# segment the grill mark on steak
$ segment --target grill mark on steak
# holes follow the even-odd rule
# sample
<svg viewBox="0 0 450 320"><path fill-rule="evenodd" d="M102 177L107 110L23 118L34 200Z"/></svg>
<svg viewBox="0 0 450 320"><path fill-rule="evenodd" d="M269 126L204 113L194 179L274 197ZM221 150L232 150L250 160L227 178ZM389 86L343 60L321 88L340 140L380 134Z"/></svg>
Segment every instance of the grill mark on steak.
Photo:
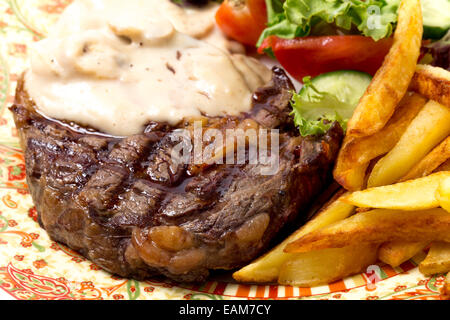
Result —
<svg viewBox="0 0 450 320"><path fill-rule="evenodd" d="M24 89L22 80L18 83L15 105L11 108L25 153L27 179L40 222L53 240L62 242L110 272L126 277L144 278L160 273L175 280L188 281L200 281L206 278L210 269L229 269L241 266L257 256L285 224L295 218L321 190L330 178L330 171L343 135L341 128L336 123L325 136L301 138L289 117L292 85L282 70L275 68L272 82L255 93L253 110L239 117L209 118L207 127L221 130L238 127L245 119L255 120L262 128L280 128L280 168L274 176L261 176L261 165L244 164L240 165L215 164L197 166L171 163L171 150L177 142L172 142L171 137L175 129L191 127L189 123L181 123L176 128L164 123L149 123L142 134L123 138L109 136L78 125L48 119L39 114Z"/></svg>
<svg viewBox="0 0 450 320"><path fill-rule="evenodd" d="M137 162L144 156L148 154L149 145L157 141L156 135L152 134L150 138L146 135L132 136L124 139L113 146L106 158L102 160L102 164L96 172L92 175L90 179L83 188L79 195L81 201L90 206L99 212L106 211L114 206L119 196L126 191L128 185L127 180L130 175L134 173Z"/></svg>

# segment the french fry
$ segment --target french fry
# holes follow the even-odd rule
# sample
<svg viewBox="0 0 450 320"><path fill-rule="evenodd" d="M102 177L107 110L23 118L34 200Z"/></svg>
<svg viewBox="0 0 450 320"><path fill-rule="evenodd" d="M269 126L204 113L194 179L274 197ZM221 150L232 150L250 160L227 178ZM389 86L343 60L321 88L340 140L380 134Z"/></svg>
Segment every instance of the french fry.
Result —
<svg viewBox="0 0 450 320"><path fill-rule="evenodd" d="M294 253L307 252L329 248L340 248L357 243L361 244L366 243L382 243L390 241L415 241L419 242L424 241L450 241L450 214L441 208L418 211L402 211L383 209L379 209L357 214L323 229L312 232L288 244L285 249L286 252Z"/></svg>
<svg viewBox="0 0 450 320"><path fill-rule="evenodd" d="M429 65L417 65L416 70L411 82L410 87L413 90L419 93L432 100L438 101L440 103L450 108L450 72L442 68Z"/></svg>
<svg viewBox="0 0 450 320"><path fill-rule="evenodd" d="M440 204L436 194L442 182L446 179L450 178L450 171L438 172L422 178L385 186L377 187L355 192L347 195L342 198L343 201L358 207L367 208L379 208L403 210L419 210L437 208Z"/></svg>
<svg viewBox="0 0 450 320"><path fill-rule="evenodd" d="M413 257L425 248L429 243L428 241L422 242L395 241L394 241L392 242L387 242L381 245L378 251L378 256L379 260L393 267L396 267Z"/></svg>
<svg viewBox="0 0 450 320"><path fill-rule="evenodd" d="M441 207L447 211L450 212L450 178L447 178L441 182L439 187L436 193L436 196L439 202ZM450 171L444 171L449 173L450 173Z"/></svg>
<svg viewBox="0 0 450 320"><path fill-rule="evenodd" d="M446 277L446 279L443 288L441 290L441 298L445 300L450 300L450 272L449 272Z"/></svg>
<svg viewBox="0 0 450 320"><path fill-rule="evenodd" d="M280 271L279 280L279 284L305 287L314 286L331 283L350 275L364 271L370 265L375 263L377 259L377 245L370 244L357 245L334 249L326 249L305 253L295 254L295 258L287 260L282 266Z"/></svg>
<svg viewBox="0 0 450 320"><path fill-rule="evenodd" d="M233 274L233 278L240 282L270 282L277 281L281 266L287 261L291 259L295 259L296 254L288 254L283 251L287 244L309 233L346 218L354 212L354 206L345 203L336 198L327 205L314 217L302 227L291 235L280 244L270 251L250 264L244 267Z"/></svg>
<svg viewBox="0 0 450 320"><path fill-rule="evenodd" d="M419 0L402 0L398 12L398 22L396 30L394 34L394 42L382 65L375 75L366 91L355 110L353 115L348 124L347 134L350 136L360 137L372 135L383 128L394 112L395 108L406 93L415 71L421 47L423 28L422 20L421 5Z"/></svg>
<svg viewBox="0 0 450 320"><path fill-rule="evenodd" d="M338 183L346 189L350 191L354 191L362 189L364 185L366 173L369 166L370 162L359 164L354 163L354 167L344 168L351 163L349 162L346 163L337 161L335 166L334 173L333 171L334 178ZM345 138L344 140L343 148L345 148ZM341 151L345 149L341 149Z"/></svg>
<svg viewBox="0 0 450 320"><path fill-rule="evenodd" d="M380 260L394 267L395 267L408 260L413 257L423 249L430 243L428 242L409 242L402 241L398 242L388 242L381 245L378 251L378 256ZM411 179L417 178L430 173L428 172L435 164L428 164L426 165L422 165L421 170L412 170L407 176ZM428 155L423 159L429 159L435 156L429 156L436 153L436 149L440 148L444 145L442 143L436 148ZM442 164L440 168L434 169L434 172L447 171L445 170L439 170L442 166ZM423 164L426 162L423 160L418 164ZM418 169L418 166L414 167Z"/></svg>
<svg viewBox="0 0 450 320"><path fill-rule="evenodd" d="M419 267L419 271L425 275L430 276L436 274L446 273L450 271L450 243L442 242L433 242L427 255L425 259L420 263Z"/></svg>
<svg viewBox="0 0 450 320"><path fill-rule="evenodd" d="M440 144L435 148L424 158L409 171L400 181L405 181L419 177L423 177L430 174L450 158L450 135Z"/></svg>
<svg viewBox="0 0 450 320"><path fill-rule="evenodd" d="M368 187L373 187L391 184L397 181L412 169L411 168L419 162L437 145L450 134L450 109L434 101L429 101L411 123L393 149L375 165L368 179Z"/></svg>
<svg viewBox="0 0 450 320"><path fill-rule="evenodd" d="M427 100L419 94L410 92L406 94L385 127L373 135L365 137L358 138L347 136L344 141L339 154L334 171L334 177L345 189L353 191L360 190L364 185L366 170L370 162L374 159L389 152L399 140L411 122L417 115L424 106Z"/></svg>

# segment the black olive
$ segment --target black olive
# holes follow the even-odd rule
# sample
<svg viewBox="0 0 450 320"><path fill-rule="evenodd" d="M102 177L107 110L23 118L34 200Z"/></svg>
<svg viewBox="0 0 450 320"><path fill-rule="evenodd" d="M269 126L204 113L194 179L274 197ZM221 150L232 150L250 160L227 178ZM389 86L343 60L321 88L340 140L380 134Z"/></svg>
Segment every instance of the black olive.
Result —
<svg viewBox="0 0 450 320"><path fill-rule="evenodd" d="M208 4L209 0L170 0L180 6L191 6L200 7L204 6Z"/></svg>

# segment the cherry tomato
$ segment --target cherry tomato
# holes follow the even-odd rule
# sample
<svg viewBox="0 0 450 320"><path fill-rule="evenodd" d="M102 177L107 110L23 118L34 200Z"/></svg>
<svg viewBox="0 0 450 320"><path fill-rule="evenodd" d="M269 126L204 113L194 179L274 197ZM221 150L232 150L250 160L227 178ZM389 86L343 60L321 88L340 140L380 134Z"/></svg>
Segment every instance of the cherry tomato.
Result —
<svg viewBox="0 0 450 320"><path fill-rule="evenodd" d="M296 79L300 81L306 76L315 76L327 72L338 70L356 70L366 72L374 75L381 65L392 44L393 39L389 38L376 41L369 37L354 35L336 35L331 36L311 36L292 39L284 39L273 36L266 38L258 51L262 54L266 49L271 48L275 56L282 66Z"/></svg>
<svg viewBox="0 0 450 320"><path fill-rule="evenodd" d="M257 42L261 33L265 29L267 20L266 6L264 0L225 0L219 8L216 14L216 21L218 25L225 34L231 38L244 44L254 46Z"/></svg>

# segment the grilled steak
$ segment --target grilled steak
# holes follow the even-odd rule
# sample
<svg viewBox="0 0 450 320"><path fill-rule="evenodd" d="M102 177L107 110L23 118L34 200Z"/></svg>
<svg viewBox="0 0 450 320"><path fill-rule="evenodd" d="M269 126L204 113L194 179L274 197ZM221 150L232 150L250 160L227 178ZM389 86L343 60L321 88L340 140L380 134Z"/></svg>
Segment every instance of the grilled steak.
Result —
<svg viewBox="0 0 450 320"><path fill-rule="evenodd" d="M222 130L250 125L259 128L279 128L279 169L274 175L261 175L261 164L216 164L200 165L173 163L170 156L174 146L173 137L177 129L192 127L189 121L173 127L163 123L150 123L142 134L122 138L105 135L92 129L46 118L37 112L34 104L24 89L23 80L18 83L15 104L11 107L25 153L27 180L39 217L40 224L54 240L64 243L108 271L121 276L140 279L161 274L178 281L200 281L205 279L211 269L230 269L242 266L260 254L284 225L302 211L329 181L330 171L343 135L342 130L336 123L325 136L304 138L298 136L289 115L292 84L282 70L274 68L272 81L254 93L252 111L239 117L209 118L205 126Z"/></svg>

